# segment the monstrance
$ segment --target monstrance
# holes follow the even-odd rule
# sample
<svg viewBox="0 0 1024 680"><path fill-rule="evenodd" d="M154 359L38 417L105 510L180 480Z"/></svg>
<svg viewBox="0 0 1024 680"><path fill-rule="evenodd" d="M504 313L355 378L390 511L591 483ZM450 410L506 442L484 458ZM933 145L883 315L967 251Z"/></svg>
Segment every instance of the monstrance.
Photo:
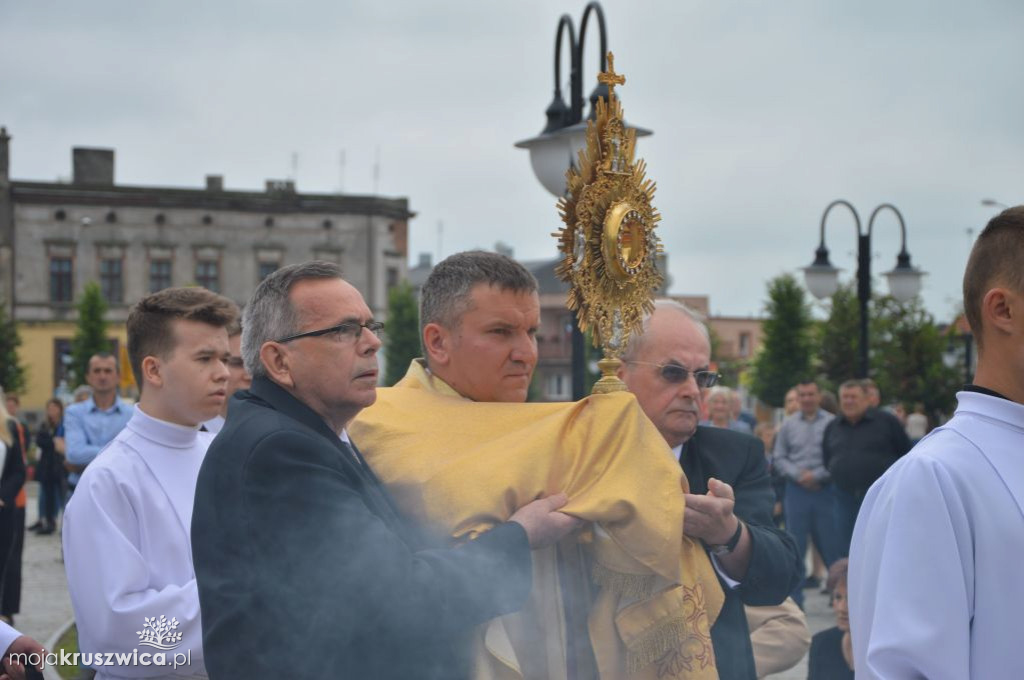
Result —
<svg viewBox="0 0 1024 680"><path fill-rule="evenodd" d="M577 164L567 172L567 193L557 204L565 226L554 235L564 256L555 273L570 285L566 306L576 312L581 331L592 329L594 347L602 347L603 357L598 363L602 376L594 386L593 394L626 390L625 385L617 376L623 353L632 334L640 331L645 313L653 311L654 292L660 288L663 278L656 266L656 255L662 248L655 231L660 216L652 205L656 184L645 177L645 162L634 158L636 137L635 130L625 128L621 103L615 95L614 86L625 84L625 76L615 73L613 53L608 52L608 70L598 75L598 80L608 86L608 99L599 98L595 120L588 122L586 148L580 151Z"/></svg>

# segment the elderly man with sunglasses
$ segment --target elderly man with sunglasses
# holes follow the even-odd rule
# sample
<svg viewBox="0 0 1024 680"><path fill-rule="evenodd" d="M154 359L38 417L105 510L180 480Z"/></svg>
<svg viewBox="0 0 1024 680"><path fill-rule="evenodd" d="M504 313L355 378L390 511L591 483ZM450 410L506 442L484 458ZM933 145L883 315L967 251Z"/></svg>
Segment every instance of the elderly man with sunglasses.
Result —
<svg viewBox="0 0 1024 680"><path fill-rule="evenodd" d="M707 329L691 310L674 301L658 301L651 316L646 319L643 332L632 340L627 349L620 375L677 456L689 482L684 520L684 533L705 543L726 592L724 607L710 631L721 679L756 679L752 648L743 605L762 606L780 604L799 581L799 557L793 538L773 525L771 512L774 501L763 445L757 438L725 429L698 425L703 389L712 387L720 377L710 370L710 342Z"/></svg>

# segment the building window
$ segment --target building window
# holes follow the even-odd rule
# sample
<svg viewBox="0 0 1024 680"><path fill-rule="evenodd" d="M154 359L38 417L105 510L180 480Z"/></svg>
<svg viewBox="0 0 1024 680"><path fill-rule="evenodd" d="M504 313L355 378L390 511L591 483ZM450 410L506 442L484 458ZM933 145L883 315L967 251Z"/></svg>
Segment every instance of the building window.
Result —
<svg viewBox="0 0 1024 680"><path fill-rule="evenodd" d="M220 293L220 282L219 261L213 260L201 260L196 263L196 274L195 276L197 284L213 292Z"/></svg>
<svg viewBox="0 0 1024 680"><path fill-rule="evenodd" d="M151 259L149 267L149 292L154 293L169 287L172 285L172 262L168 259Z"/></svg>
<svg viewBox="0 0 1024 680"><path fill-rule="evenodd" d="M118 258L102 258L100 261L100 281L101 291L105 300L109 303L119 303L123 302L123 290L122 259Z"/></svg>
<svg viewBox="0 0 1024 680"><path fill-rule="evenodd" d="M748 357L751 353L751 333L747 332L741 332L739 336L739 357Z"/></svg>
<svg viewBox="0 0 1024 680"><path fill-rule="evenodd" d="M399 269L394 267L388 267L386 271L386 290L389 292L399 284Z"/></svg>
<svg viewBox="0 0 1024 680"><path fill-rule="evenodd" d="M275 262L258 262L258 282L262 281L279 268L279 263Z"/></svg>
<svg viewBox="0 0 1024 680"><path fill-rule="evenodd" d="M50 302L73 302L73 287L72 283L73 279L72 273L73 269L72 259L69 257L50 257Z"/></svg>
<svg viewBox="0 0 1024 680"><path fill-rule="evenodd" d="M547 395L550 400L566 400L570 398L571 394L570 390L571 384L570 376L560 373L549 374L547 381Z"/></svg>

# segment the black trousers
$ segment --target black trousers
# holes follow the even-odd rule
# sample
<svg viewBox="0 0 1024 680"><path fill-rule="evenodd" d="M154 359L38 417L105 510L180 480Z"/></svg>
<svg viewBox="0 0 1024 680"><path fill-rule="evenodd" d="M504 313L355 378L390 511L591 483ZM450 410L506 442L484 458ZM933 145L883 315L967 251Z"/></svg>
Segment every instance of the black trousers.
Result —
<svg viewBox="0 0 1024 680"><path fill-rule="evenodd" d="M0 615L11 616L20 612L21 587L22 583L22 557L25 533L25 523L26 513L25 508L3 508L4 512L10 511L11 515L10 540L10 546L5 565L0 595Z"/></svg>

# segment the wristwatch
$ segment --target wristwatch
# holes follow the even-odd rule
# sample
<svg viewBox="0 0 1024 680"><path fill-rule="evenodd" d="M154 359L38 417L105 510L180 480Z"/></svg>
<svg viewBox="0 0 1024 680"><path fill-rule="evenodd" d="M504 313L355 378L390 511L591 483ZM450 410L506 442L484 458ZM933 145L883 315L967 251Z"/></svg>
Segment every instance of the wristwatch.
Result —
<svg viewBox="0 0 1024 680"><path fill-rule="evenodd" d="M731 538L726 543L718 545L712 545L708 546L710 553L717 555L726 555L733 552L738 544L742 534L743 524L739 519L737 523L737 528Z"/></svg>

